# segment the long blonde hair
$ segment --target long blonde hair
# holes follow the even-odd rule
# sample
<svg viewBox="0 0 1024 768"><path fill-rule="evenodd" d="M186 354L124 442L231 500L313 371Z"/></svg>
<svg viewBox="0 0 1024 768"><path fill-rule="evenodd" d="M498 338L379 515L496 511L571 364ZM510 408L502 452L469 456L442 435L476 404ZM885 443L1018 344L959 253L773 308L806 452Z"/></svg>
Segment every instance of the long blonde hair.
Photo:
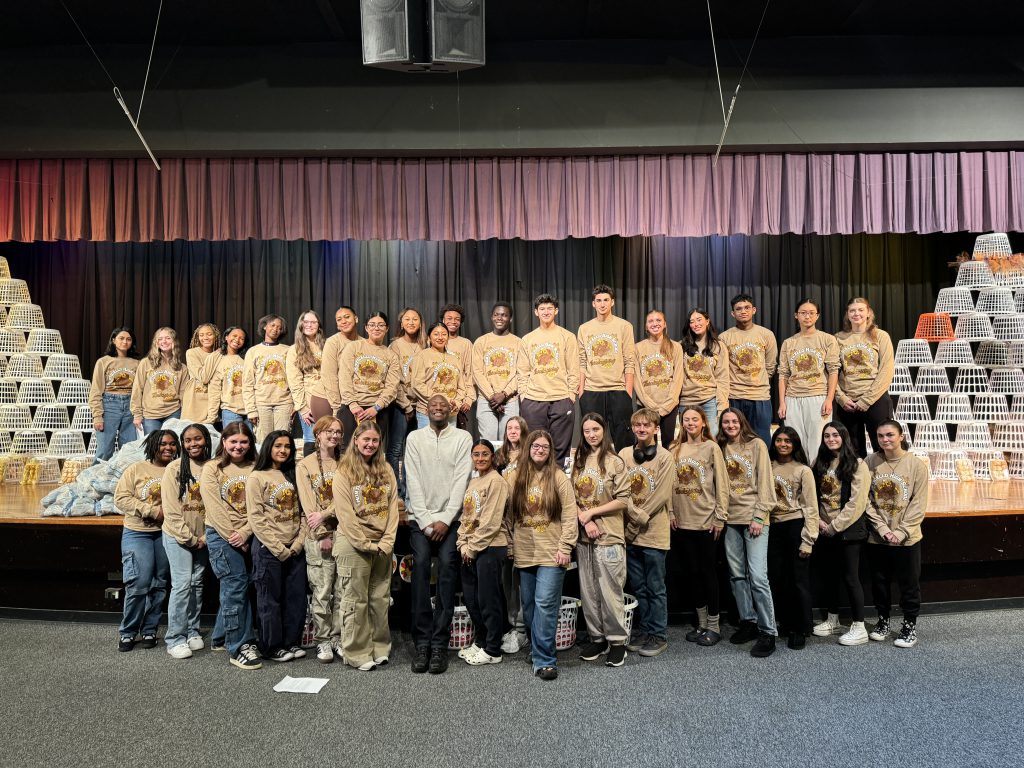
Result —
<svg viewBox="0 0 1024 768"><path fill-rule="evenodd" d="M875 314L873 309L867 299L862 297L854 297L847 302L843 320L843 330L846 332L852 332L852 325L849 319L848 311L850 306L855 303L863 303L867 307L868 317L866 333L872 342L877 342L878 333L878 329L875 323Z"/></svg>
<svg viewBox="0 0 1024 768"><path fill-rule="evenodd" d="M315 423L312 430L314 435L315 451L319 474L321 478L325 477L319 441L320 435L328 429L333 423L338 423L341 428L343 437L344 429L344 425L339 419L332 415L326 415L319 418ZM338 462L341 456L340 441L339 445L334 448L333 455L335 462Z"/></svg>
<svg viewBox="0 0 1024 768"><path fill-rule="evenodd" d="M351 486L368 482L378 486L385 482L394 483L394 473L385 458L385 450L383 441L379 444L378 449L368 462L364 460L357 450L354 442L364 433L372 430L381 436L380 428L374 420L367 420L359 423L354 430L350 443L339 464L337 472L345 478Z"/></svg>
<svg viewBox="0 0 1024 768"><path fill-rule="evenodd" d="M152 338L151 345L147 358L151 365L155 370L160 368L162 361L162 354L157 345L157 339L160 334L167 332L171 337L173 342L171 367L173 371L178 371L184 366L183 357L180 340L175 330L169 327L160 327L155 332Z"/></svg>
<svg viewBox="0 0 1024 768"><path fill-rule="evenodd" d="M666 314L662 311L657 309L652 309L645 315L645 327L646 325L646 318L655 313L660 314L666 326L663 332L659 347L659 351L665 359L671 361L673 356L672 353L672 342L668 331ZM652 341L651 334L647 332L647 339Z"/></svg>
<svg viewBox="0 0 1024 768"><path fill-rule="evenodd" d="M553 441L550 433L544 430L534 430L523 441L512 493L512 507L515 520L521 522L526 516L530 489L535 486L539 486L541 493L541 511L549 522L561 518L561 506L555 478L559 470L555 459ZM531 445L539 438L546 438L550 447L546 460L539 468L535 466L530 454Z"/></svg>
<svg viewBox="0 0 1024 768"><path fill-rule="evenodd" d="M320 368L320 363L310 341L303 333L303 321L306 315L311 314L315 317L318 327L314 340L318 352L323 346L323 327L321 319L316 311L309 309L300 313L294 333L294 347L296 351L296 362L300 370L304 374Z"/></svg>

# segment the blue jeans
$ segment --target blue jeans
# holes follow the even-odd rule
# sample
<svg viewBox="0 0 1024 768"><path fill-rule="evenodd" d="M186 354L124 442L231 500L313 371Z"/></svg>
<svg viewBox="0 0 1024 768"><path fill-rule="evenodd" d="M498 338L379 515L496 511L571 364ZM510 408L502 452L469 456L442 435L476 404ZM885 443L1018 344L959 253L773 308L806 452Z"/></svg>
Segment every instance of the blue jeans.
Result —
<svg viewBox="0 0 1024 768"><path fill-rule="evenodd" d="M120 636L133 637L137 634L155 636L162 611L163 601L166 595L169 575L168 561L161 540L162 531L144 532L136 531L125 528L122 534L121 546L123 577L125 592L123 616L119 629Z"/></svg>
<svg viewBox="0 0 1024 768"><path fill-rule="evenodd" d="M646 635L662 639L667 638L667 594L665 577L667 551L641 546L627 545L627 570L630 590L637 600L633 624L633 636Z"/></svg>
<svg viewBox="0 0 1024 768"><path fill-rule="evenodd" d="M772 419L771 400L751 400L730 398L730 405L744 414L756 434L765 442L766 446L771 445L771 437L770 433Z"/></svg>
<svg viewBox="0 0 1024 768"><path fill-rule="evenodd" d="M103 405L103 414L94 414L93 417L101 416L104 422L104 430L96 432L97 446L96 458L106 460L113 456L116 439L122 445L137 440L137 433L130 408L130 396L104 393L102 397Z"/></svg>
<svg viewBox="0 0 1024 768"><path fill-rule="evenodd" d="M200 636L200 615L202 604L203 581L205 568L209 560L207 549L184 547L172 536L164 532L162 536L163 543L170 569L171 587L168 608L168 622L164 640L169 648L185 643L190 638Z"/></svg>
<svg viewBox="0 0 1024 768"><path fill-rule="evenodd" d="M770 635L777 635L774 613L774 607L768 577L767 559L769 536L769 527L765 525L760 535L753 537L747 525L729 525L725 526L725 550L733 592L740 621L756 621L759 632Z"/></svg>
<svg viewBox="0 0 1024 768"><path fill-rule="evenodd" d="M710 431L713 438L717 436L718 432L718 403L717 398L712 398L702 403L694 404L681 404L678 411L681 418L685 410L690 407L702 410L705 413Z"/></svg>
<svg viewBox="0 0 1024 768"><path fill-rule="evenodd" d="M155 419L143 418L143 426L144 434L147 435L161 428L166 421L173 419L179 419L181 415L181 410L180 407L176 411L166 417Z"/></svg>
<svg viewBox="0 0 1024 768"><path fill-rule="evenodd" d="M309 424L302 418L301 413L297 416L302 430L304 443L312 443L315 441L315 437L313 433L313 424Z"/></svg>
<svg viewBox="0 0 1024 768"><path fill-rule="evenodd" d="M244 422L249 427L250 431L254 431L253 425L246 416L226 409L221 409L221 420L222 428L233 422L240 421Z"/></svg>
<svg viewBox="0 0 1024 768"><path fill-rule="evenodd" d="M233 657L243 645L254 642L252 613L248 598L249 572L244 553L233 547L210 526L205 529L211 567L220 582L220 605L219 616L223 624L225 646ZM218 634L215 628L214 637Z"/></svg>
<svg viewBox="0 0 1024 768"><path fill-rule="evenodd" d="M398 493L400 498L405 498L406 486L404 472L400 473L400 463L403 458L407 433L409 429L408 420L403 410L396 405L391 411L386 450L386 457L388 462L395 474L398 486Z"/></svg>
<svg viewBox="0 0 1024 768"><path fill-rule="evenodd" d="M561 603L562 586L566 569L556 566L534 566L526 569L517 569L520 577L520 590L525 622L530 632L532 647L532 662L534 671L546 667L556 667L557 663L555 645L555 638Z"/></svg>

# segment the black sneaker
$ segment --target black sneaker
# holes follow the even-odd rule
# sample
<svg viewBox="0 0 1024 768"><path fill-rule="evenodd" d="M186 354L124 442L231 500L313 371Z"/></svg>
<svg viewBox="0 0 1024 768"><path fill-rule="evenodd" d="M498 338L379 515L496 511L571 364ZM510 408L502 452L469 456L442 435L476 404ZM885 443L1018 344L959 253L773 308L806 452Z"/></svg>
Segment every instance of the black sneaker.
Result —
<svg viewBox="0 0 1024 768"><path fill-rule="evenodd" d="M417 650L411 666L412 672L418 674L427 672L431 659L430 648L418 648Z"/></svg>
<svg viewBox="0 0 1024 768"><path fill-rule="evenodd" d="M729 642L736 645L744 644L758 638L759 634L756 623L751 621L741 621L739 626L729 639Z"/></svg>
<svg viewBox="0 0 1024 768"><path fill-rule="evenodd" d="M909 622L904 619L898 636L894 642L894 646L902 648L911 648L915 646L917 642L916 622Z"/></svg>
<svg viewBox="0 0 1024 768"><path fill-rule="evenodd" d="M806 644L806 637L802 632L790 632L787 642L787 647L792 650L800 650L804 648Z"/></svg>
<svg viewBox="0 0 1024 768"><path fill-rule="evenodd" d="M128 652L132 651L136 643L135 639L133 637L125 636L120 636L118 644L118 652Z"/></svg>
<svg viewBox="0 0 1024 768"><path fill-rule="evenodd" d="M707 631L707 628L695 627L685 635L685 641L690 642L696 643L699 639L702 634Z"/></svg>
<svg viewBox="0 0 1024 768"><path fill-rule="evenodd" d="M770 635L763 633L759 633L756 641L750 652L751 656L758 658L764 658L769 656L774 652L776 644L776 640L775 636Z"/></svg>
<svg viewBox="0 0 1024 768"><path fill-rule="evenodd" d="M648 635L641 633L637 634L634 634L631 639L626 642L626 648L630 651L637 652L645 645L648 640Z"/></svg>
<svg viewBox="0 0 1024 768"><path fill-rule="evenodd" d="M138 642L139 647L149 649L155 648L157 644L157 640L156 635L148 634L143 636Z"/></svg>
<svg viewBox="0 0 1024 768"><path fill-rule="evenodd" d="M449 665L448 654L446 649L432 649L429 664L429 674L442 674L447 670Z"/></svg>
<svg viewBox="0 0 1024 768"><path fill-rule="evenodd" d="M874 641L884 641L887 639L891 632L890 622L888 617L880 617L869 634L869 638Z"/></svg>
<svg viewBox="0 0 1024 768"><path fill-rule="evenodd" d="M226 647L224 638L215 638L211 639L210 650L212 652L222 652L226 651Z"/></svg>
<svg viewBox="0 0 1024 768"><path fill-rule="evenodd" d="M619 667L623 665L628 654L625 645L612 645L609 649L605 661L605 665L612 667Z"/></svg>
<svg viewBox="0 0 1024 768"><path fill-rule="evenodd" d="M663 638L655 636L650 636L644 644L638 651L639 655L646 657L653 657L658 655L667 649L667 640Z"/></svg>
<svg viewBox="0 0 1024 768"><path fill-rule="evenodd" d="M557 668L553 667L541 667L534 674L541 679L547 681L551 681L557 679L558 673Z"/></svg>
<svg viewBox="0 0 1024 768"><path fill-rule="evenodd" d="M255 645L249 644L244 644L234 656L230 659L230 663L238 668L245 670L257 670L262 668L259 652Z"/></svg>
<svg viewBox="0 0 1024 768"><path fill-rule="evenodd" d="M266 656L266 658L273 661L282 663L292 661L294 658L293 654L289 651L283 648L280 648Z"/></svg>
<svg viewBox="0 0 1024 768"><path fill-rule="evenodd" d="M580 648L580 659L586 661L593 661L598 659L609 652L609 643L606 641L592 642L583 644Z"/></svg>

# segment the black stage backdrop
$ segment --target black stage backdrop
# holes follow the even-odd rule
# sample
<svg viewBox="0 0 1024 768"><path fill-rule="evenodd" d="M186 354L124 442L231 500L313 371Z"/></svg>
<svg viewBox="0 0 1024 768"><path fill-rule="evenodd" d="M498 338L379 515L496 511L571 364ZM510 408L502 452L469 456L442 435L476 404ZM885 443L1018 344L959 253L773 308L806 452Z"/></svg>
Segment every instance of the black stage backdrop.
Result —
<svg viewBox="0 0 1024 768"><path fill-rule="evenodd" d="M123 324L135 328L143 355L157 326L176 327L185 347L196 324L211 320L221 328L238 323L254 333L257 319L270 311L287 317L289 342L300 311L311 308L322 314L327 334L334 333L333 313L340 304L352 304L363 317L377 308L388 312L397 331L397 314L405 305L420 308L429 323L448 300L466 307L465 335L471 339L488 330L491 304L498 299L510 300L515 307L514 331L521 335L533 328L532 298L546 291L560 298L560 323L571 330L592 316L590 288L603 281L617 290L617 313L633 323L641 337L645 312L655 307L666 312L673 338L679 338L689 308L705 306L719 329L729 326L729 299L741 290L754 294L759 309L757 320L782 339L795 331L793 314L797 300L808 295L822 303L821 330L838 331L847 298L860 295L872 301L879 322L896 340L913 334L919 313L931 311L939 288L951 283L948 262L973 245L973 234L892 235L838 236L791 235L688 238L599 238L560 241L402 242L247 241L122 244L83 242L4 244L0 254L7 256L13 277L27 280L34 303L41 305L49 327L61 330L67 353L80 355L85 376L104 349L111 329Z"/></svg>

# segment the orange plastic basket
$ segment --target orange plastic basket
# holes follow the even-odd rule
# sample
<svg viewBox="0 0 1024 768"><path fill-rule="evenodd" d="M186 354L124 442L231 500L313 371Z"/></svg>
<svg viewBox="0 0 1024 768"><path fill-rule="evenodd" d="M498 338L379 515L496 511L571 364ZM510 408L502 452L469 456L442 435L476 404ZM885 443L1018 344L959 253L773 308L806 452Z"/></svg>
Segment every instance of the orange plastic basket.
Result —
<svg viewBox="0 0 1024 768"><path fill-rule="evenodd" d="M933 342L954 340L953 328L950 315L945 313L925 313L920 316L914 338Z"/></svg>

